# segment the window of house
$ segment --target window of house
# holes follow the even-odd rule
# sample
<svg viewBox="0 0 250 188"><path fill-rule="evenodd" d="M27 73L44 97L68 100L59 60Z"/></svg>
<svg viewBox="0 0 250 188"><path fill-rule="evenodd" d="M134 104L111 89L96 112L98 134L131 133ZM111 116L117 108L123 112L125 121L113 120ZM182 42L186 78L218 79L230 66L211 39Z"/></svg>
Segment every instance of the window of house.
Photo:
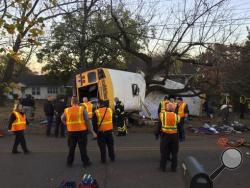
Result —
<svg viewBox="0 0 250 188"><path fill-rule="evenodd" d="M32 95L40 95L40 87L32 87Z"/></svg>
<svg viewBox="0 0 250 188"><path fill-rule="evenodd" d="M57 94L58 92L58 88L56 87L48 87L47 89L47 93L50 94Z"/></svg>

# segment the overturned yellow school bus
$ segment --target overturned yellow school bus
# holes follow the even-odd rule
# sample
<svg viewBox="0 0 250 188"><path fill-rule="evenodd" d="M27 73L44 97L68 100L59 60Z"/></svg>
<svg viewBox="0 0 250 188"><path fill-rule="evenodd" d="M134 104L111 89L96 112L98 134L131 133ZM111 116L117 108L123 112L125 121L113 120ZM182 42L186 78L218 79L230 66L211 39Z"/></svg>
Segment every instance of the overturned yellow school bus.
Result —
<svg viewBox="0 0 250 188"><path fill-rule="evenodd" d="M114 98L117 97L124 103L125 111L130 112L136 111L140 111L143 100L144 102L145 96L146 84L144 78L141 74L124 71L117 70L105 68L99 68L87 71L86 71L76 75L75 83L76 93L81 103L83 97L88 97L89 100L109 100L109 104L111 108L114 108Z"/></svg>

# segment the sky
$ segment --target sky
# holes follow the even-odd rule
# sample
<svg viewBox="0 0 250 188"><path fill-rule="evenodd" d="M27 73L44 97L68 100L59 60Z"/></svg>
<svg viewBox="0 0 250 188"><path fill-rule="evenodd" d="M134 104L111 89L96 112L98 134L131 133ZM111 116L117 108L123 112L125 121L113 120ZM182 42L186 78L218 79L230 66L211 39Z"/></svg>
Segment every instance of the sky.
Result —
<svg viewBox="0 0 250 188"><path fill-rule="evenodd" d="M150 25L155 28L156 33L154 37L162 40L150 39L149 50L155 53L160 53L163 51L164 47L168 41L172 38L174 30L178 22L169 11L173 10L181 12L183 5L183 0L142 0L144 2L143 9L139 12L145 19L149 19L152 14L155 17L151 20ZM223 23L225 26L224 30L230 27L233 29L237 29L231 37L227 39L227 44L236 42L240 44L244 43L248 33L247 30L247 26L250 26L250 0L228 0L227 7L225 13L229 15L225 18L218 18L221 20L217 24ZM126 0L127 7L132 11L138 11L138 4L141 0ZM42 64L36 63L36 59L35 55L34 55L29 66L32 70L41 73ZM219 34L206 42L220 42L222 35ZM190 41L190 34L187 34L182 41ZM192 5L193 0L187 0L187 8ZM167 29L165 23L168 23ZM194 32L198 32L198 26L196 31ZM194 55L196 51L194 48ZM215 26L215 29L219 27ZM181 16L180 14L176 17ZM198 38L198 34L196 37Z"/></svg>

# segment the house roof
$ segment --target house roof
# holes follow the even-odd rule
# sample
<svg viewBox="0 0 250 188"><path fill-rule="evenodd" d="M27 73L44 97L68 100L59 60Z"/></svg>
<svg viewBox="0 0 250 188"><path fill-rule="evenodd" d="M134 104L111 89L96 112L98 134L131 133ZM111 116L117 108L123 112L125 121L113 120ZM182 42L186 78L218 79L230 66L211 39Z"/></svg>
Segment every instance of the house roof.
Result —
<svg viewBox="0 0 250 188"><path fill-rule="evenodd" d="M18 77L13 80L13 81L17 83L21 83L25 85L26 86L58 86L61 85L55 82L50 81L46 75L38 75L27 73L29 74L25 73L27 74L22 74Z"/></svg>

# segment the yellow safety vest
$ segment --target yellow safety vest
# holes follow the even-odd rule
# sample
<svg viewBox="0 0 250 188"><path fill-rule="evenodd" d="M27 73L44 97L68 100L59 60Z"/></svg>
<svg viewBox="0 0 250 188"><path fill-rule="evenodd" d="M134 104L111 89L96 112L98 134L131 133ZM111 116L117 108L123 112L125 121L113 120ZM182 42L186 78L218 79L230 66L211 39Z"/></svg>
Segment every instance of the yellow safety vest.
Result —
<svg viewBox="0 0 250 188"><path fill-rule="evenodd" d="M173 112L164 112L160 113L161 124L162 126L161 125L161 130L163 133L172 134L177 134L177 125L179 121L178 115L177 115Z"/></svg>
<svg viewBox="0 0 250 188"><path fill-rule="evenodd" d="M16 111L11 112L14 114L16 118L15 120L12 124L11 132L12 131L14 132L17 131L25 130L27 126L26 117L25 113L23 116L21 113L20 113Z"/></svg>
<svg viewBox="0 0 250 188"><path fill-rule="evenodd" d="M84 113L83 115L84 110L84 107L80 106L72 106L74 107L66 108L64 112L66 117L66 123L67 129L69 132L82 131L87 130L87 127L84 118Z"/></svg>
<svg viewBox="0 0 250 188"><path fill-rule="evenodd" d="M100 108L95 111L96 117L97 117L98 127L99 125L98 130L101 131L108 131L113 129L113 123L112 119L113 114L111 108L107 108L103 107L104 108ZM106 114L105 114L106 109L107 109L107 110ZM104 113L105 115L105 117L104 116ZM102 120L102 118L103 120L103 122ZM102 122L101 124L101 120ZM104 117L104 118L104 119L103 118Z"/></svg>

